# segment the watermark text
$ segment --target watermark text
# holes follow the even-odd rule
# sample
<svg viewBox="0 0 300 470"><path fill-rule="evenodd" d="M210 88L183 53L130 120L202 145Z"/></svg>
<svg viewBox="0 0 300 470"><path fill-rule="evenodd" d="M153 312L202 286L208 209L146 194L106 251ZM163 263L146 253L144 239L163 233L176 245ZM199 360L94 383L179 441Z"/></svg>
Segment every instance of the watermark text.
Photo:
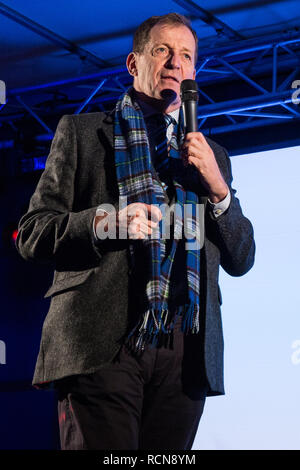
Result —
<svg viewBox="0 0 300 470"><path fill-rule="evenodd" d="M294 80L291 85L292 89L296 89L292 94L292 103L296 105L300 103L300 80Z"/></svg>
<svg viewBox="0 0 300 470"><path fill-rule="evenodd" d="M4 341L0 340L0 364L4 365L5 363L6 365L6 345Z"/></svg>
<svg viewBox="0 0 300 470"><path fill-rule="evenodd" d="M108 239L133 239L140 238L139 235L140 226L145 225L145 220L147 219L153 222L151 234L142 238L161 239L167 240L171 239L178 240L184 238L186 250L198 250L202 248L204 243L204 214L205 208L204 204L192 203L180 204L176 202L169 206L167 203L159 204L153 204L149 205L141 203L137 203L127 204L127 198L123 196L119 198L119 210L110 204L103 204L98 207L97 212L106 213L105 217L101 223L97 224L96 232L98 239L103 240ZM157 220L160 213L161 219ZM143 212L143 219L140 217Z"/></svg>
<svg viewBox="0 0 300 470"><path fill-rule="evenodd" d="M291 361L293 365L300 365L300 339L298 339L293 341L291 346L294 351L293 352L291 355Z"/></svg>
<svg viewBox="0 0 300 470"><path fill-rule="evenodd" d="M4 81L0 80L0 104L5 104L6 102L6 86Z"/></svg>

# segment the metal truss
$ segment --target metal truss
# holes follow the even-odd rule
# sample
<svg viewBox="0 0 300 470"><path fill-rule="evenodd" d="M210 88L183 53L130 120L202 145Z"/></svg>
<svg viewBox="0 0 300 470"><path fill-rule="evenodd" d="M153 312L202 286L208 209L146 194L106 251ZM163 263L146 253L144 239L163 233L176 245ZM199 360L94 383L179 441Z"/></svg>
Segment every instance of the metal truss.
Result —
<svg viewBox="0 0 300 470"><path fill-rule="evenodd" d="M200 92L211 104L198 107L198 116L201 121L199 127L202 128L207 119L223 115L231 122L228 126L217 126L207 127L204 131L212 133L216 133L249 128L262 125L273 124L278 120L295 119L300 119L300 113L296 106L300 101L293 99L293 81L299 76L300 64L300 33L260 41L256 39L239 44L235 47L219 48L200 58L200 64L197 68L197 79L200 88ZM205 95L201 89L207 81L209 73L216 89L221 80L231 81L236 88L241 81L249 86L249 96L216 103L211 96ZM262 73L265 82L265 75L268 75L269 88L262 86L260 77ZM248 117L244 120L237 122L232 126L232 118L236 116ZM273 107L285 109L284 113L269 111Z"/></svg>
<svg viewBox="0 0 300 470"><path fill-rule="evenodd" d="M295 31L275 36L271 35L262 38L244 39L211 14L189 0L175 0L182 6L231 40L224 46L200 50L196 67L196 79L198 83L200 99L198 109L199 129L210 134L223 133L300 119L300 108L292 97L294 90L292 86L293 81L300 77L300 33ZM39 34L58 44L79 57L96 65L99 71L92 74L29 87L8 90L6 105L0 108L0 125L7 122L11 127L26 114L31 116L43 130L43 134L37 135L36 139L49 140L53 135L53 128L46 122L50 116L68 113L78 114L84 112L112 109L119 96L132 82L125 66L110 67L101 59L94 56L76 45L62 38L4 5L0 1L0 12ZM10 144L2 141L0 148Z"/></svg>
<svg viewBox="0 0 300 470"><path fill-rule="evenodd" d="M206 10L191 0L173 0L178 4L187 10L190 14L195 15L195 17L200 19L204 22L210 26L215 29L215 30L218 35L222 35L228 38L233 40L242 39L243 37L242 35L234 30L210 12Z"/></svg>
<svg viewBox="0 0 300 470"><path fill-rule="evenodd" d="M46 38L46 39L73 54L78 56L80 60L83 60L92 64L99 68L110 65L107 62L95 55L84 49L80 47L76 44L66 39L27 17L21 14L17 11L0 2L0 13L8 18L21 25L42 37Z"/></svg>

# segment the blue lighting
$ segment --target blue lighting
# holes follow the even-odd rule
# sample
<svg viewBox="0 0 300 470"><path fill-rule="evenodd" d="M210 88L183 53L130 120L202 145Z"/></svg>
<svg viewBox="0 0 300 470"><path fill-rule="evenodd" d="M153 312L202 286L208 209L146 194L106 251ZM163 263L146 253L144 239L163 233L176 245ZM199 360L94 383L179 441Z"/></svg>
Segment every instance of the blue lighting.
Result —
<svg viewBox="0 0 300 470"><path fill-rule="evenodd" d="M34 164L34 170L43 170L45 168L45 164L46 162L47 156L43 156L41 157L37 157L33 158Z"/></svg>
<svg viewBox="0 0 300 470"><path fill-rule="evenodd" d="M12 140L6 140L8 141L3 141L1 142L0 140L0 149L11 148L14 146L14 141Z"/></svg>
<svg viewBox="0 0 300 470"><path fill-rule="evenodd" d="M21 162L21 169L22 173L28 173L40 170L44 170L46 161L47 159L47 155L43 156L37 157L23 159Z"/></svg>

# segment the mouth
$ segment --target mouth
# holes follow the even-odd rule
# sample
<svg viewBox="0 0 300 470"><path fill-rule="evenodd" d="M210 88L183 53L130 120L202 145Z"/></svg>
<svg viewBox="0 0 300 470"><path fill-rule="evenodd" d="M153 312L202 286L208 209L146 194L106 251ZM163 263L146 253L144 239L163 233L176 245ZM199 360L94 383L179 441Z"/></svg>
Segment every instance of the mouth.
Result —
<svg viewBox="0 0 300 470"><path fill-rule="evenodd" d="M176 77L168 75L167 75L160 77L164 80L171 80L177 83L179 83L179 81Z"/></svg>

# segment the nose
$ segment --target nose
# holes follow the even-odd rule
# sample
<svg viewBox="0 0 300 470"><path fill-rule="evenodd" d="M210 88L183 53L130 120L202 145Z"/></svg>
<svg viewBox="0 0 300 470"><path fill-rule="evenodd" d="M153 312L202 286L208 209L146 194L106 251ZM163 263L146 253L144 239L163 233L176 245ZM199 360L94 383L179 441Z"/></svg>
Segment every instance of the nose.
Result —
<svg viewBox="0 0 300 470"><path fill-rule="evenodd" d="M167 64L170 68L179 69L181 65L181 59L179 54L174 51L172 51L168 59Z"/></svg>

